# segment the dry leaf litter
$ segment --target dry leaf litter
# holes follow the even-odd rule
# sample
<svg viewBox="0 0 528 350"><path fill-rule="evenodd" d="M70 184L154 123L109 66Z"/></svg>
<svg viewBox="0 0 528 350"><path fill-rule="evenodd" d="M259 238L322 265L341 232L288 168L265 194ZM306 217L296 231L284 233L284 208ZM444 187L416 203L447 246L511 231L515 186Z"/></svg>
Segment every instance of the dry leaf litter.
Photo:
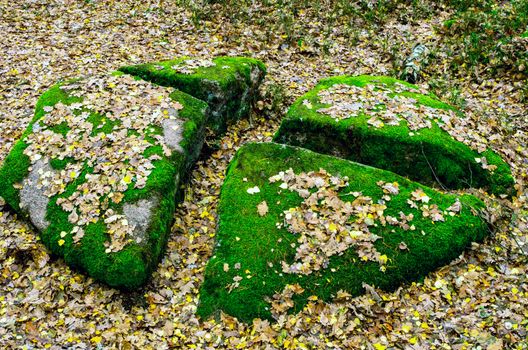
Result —
<svg viewBox="0 0 528 350"><path fill-rule="evenodd" d="M235 150L246 141L269 141L277 126L273 102L268 97L257 105L261 108L251 123L243 122L230 129L220 141L220 148L198 163L186 188L185 200L175 214L175 222L166 255L148 286L137 294L125 295L71 270L61 261L49 256L31 228L3 206L0 213L0 345L6 349L71 349L265 348L452 349L525 349L528 322L527 217L526 168L528 164L527 133L521 82L495 77L472 79L449 72L449 55L440 51L445 63L428 68L427 75L457 87L465 100L469 124L455 126L462 133L473 133L508 160L516 176L518 195L512 202L491 202L488 215L495 223L492 235L482 244L477 244L450 265L429 275L423 282L405 286L393 293L385 293L365 285L366 295L352 300L345 291L338 293L332 303L324 303L314 297L299 314L288 314L293 295L300 292L299 286L289 286L276 296L273 306L276 322L256 320L248 326L224 314L217 320L200 320L194 315L204 268L215 244L216 207L225 169ZM0 5L1 58L0 73L0 160L4 159L31 119L36 100L43 91L60 79L104 74L121 65L145 62L186 55L209 59L218 55L252 55L263 60L269 68L265 91L278 83L286 88L282 109L313 86L319 78L343 74L389 74L393 68L389 51L393 47L403 54L409 53L417 40L433 46L440 41L434 28L449 15L441 10L427 21L401 23L396 16L374 30L358 29L355 43L350 43L344 25L335 25L326 38L321 30L321 12L303 10L296 14L294 30L310 32L314 40L303 48L287 43L282 27L272 31L256 22L232 21L220 11L204 27L194 28L192 13L166 1L143 1L139 3L108 1L1 1ZM281 15L256 2L249 10L268 19Z"/></svg>
<svg viewBox="0 0 528 350"><path fill-rule="evenodd" d="M297 192L303 200L300 206L284 211L284 225L289 232L299 235L294 264L282 263L282 272L287 273L308 274L328 267L330 256L339 255L354 246L361 260L379 262L381 271L386 271L387 255L378 253L373 243L381 237L370 232L369 227L380 225L384 226L389 225L398 226L405 230L416 230L412 224L413 214L400 211L399 218L383 214L387 207L386 202L391 200L391 196L399 193L399 183L390 183L378 182L384 193L383 199L375 204L371 197L363 196L361 192L353 192L346 195L352 196L354 200L344 200L339 196L340 190L348 186L349 179L345 177L333 176L323 169L314 172L295 174L291 168L269 178L270 183L280 182L279 188L279 195L284 190ZM445 221L444 217L436 204L423 204L419 208L417 202L429 203L429 197L420 189L416 189L408 200L409 208L421 209L423 217L429 217L433 221ZM448 207L451 217L456 214L452 207ZM406 246L404 241L401 246Z"/></svg>

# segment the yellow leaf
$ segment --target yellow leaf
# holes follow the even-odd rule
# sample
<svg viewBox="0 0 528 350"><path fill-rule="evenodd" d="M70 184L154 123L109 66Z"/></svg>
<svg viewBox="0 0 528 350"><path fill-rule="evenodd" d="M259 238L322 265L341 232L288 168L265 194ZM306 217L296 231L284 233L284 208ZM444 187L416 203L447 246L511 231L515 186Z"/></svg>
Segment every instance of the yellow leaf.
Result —
<svg viewBox="0 0 528 350"><path fill-rule="evenodd" d="M92 343L100 343L102 341L102 337L100 336L97 336L93 337L90 339Z"/></svg>
<svg viewBox="0 0 528 350"><path fill-rule="evenodd" d="M65 241L62 239L58 240L59 247L60 246L64 245Z"/></svg>
<svg viewBox="0 0 528 350"><path fill-rule="evenodd" d="M379 343L376 343L374 344L373 345L376 350L385 350L386 348L387 347Z"/></svg>

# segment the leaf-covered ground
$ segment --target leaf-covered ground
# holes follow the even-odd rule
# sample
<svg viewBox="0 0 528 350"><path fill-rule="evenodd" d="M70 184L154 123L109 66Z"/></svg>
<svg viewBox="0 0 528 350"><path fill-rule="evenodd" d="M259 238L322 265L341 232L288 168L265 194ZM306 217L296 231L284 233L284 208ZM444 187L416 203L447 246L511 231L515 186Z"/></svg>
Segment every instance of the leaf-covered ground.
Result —
<svg viewBox="0 0 528 350"><path fill-rule="evenodd" d="M434 30L451 16L452 8L439 6L428 10L417 6L415 21L409 5L371 24L354 15L334 17L324 1L316 1L319 7L294 9L295 1L246 5L244 15L230 20L230 10L215 4L197 28L197 13L168 1L0 1L0 162L30 122L37 97L59 79L105 73L122 66L188 55L209 59L218 55L248 55L261 59L269 68L262 99L253 118L230 128L220 141L209 140L209 150L194 169L185 192L185 200L175 214L175 222L166 255L147 288L135 294L123 294L70 270L62 261L49 256L32 229L4 207L0 212L0 347L5 348L83 348L162 349L171 347L196 348L333 348L487 349L528 348L526 340L528 323L528 194L525 189L528 161L528 135L523 94L525 82L510 74L490 75L482 67L466 77L451 65L450 55L442 47L444 31ZM257 320L247 326L226 315L217 320L199 320L195 314L204 268L215 244L216 206L226 167L238 146L249 141L269 141L277 128L280 116L292 100L313 87L318 79L341 74L393 75L418 41L435 49L436 60L425 69L421 87L429 88L446 101L457 105L480 126L474 131L511 164L518 193L512 200L489 201L489 216L495 228L484 244L476 245L451 265L431 274L423 283L406 286L391 294L369 289L364 297L353 299L339 294L329 305L313 299L300 314L289 314L285 311L294 290L277 297L281 312L276 323Z"/></svg>

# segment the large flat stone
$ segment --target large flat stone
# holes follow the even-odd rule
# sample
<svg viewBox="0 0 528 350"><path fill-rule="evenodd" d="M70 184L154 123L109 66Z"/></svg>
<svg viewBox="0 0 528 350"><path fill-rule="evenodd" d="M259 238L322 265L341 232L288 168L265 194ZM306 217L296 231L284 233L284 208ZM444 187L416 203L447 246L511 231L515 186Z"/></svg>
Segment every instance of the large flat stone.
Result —
<svg viewBox="0 0 528 350"><path fill-rule="evenodd" d="M112 286L125 289L133 289L144 284L158 263L167 241L181 179L197 157L203 142L208 104L185 93L136 79L129 75L117 73L55 85L43 94L37 103L35 116L20 140L7 157L0 170L0 195L17 212L31 221L40 233L43 243L55 254L62 257L70 265L85 271L91 276Z"/></svg>
<svg viewBox="0 0 528 350"><path fill-rule="evenodd" d="M268 143L264 144L249 144L241 148L230 165L221 193L219 208L218 244L205 272L205 279L200 292L199 316L206 317L222 311L248 322L255 317L270 318L273 311L272 301L275 294L285 291L295 295L291 302L298 311L312 294L328 302L342 290L354 296L364 293L364 284L392 291L404 283L416 281L459 256L472 241L482 240L487 232L487 225L477 214L484 204L474 196L444 194L390 172L291 146Z"/></svg>
<svg viewBox="0 0 528 350"><path fill-rule="evenodd" d="M322 153L333 155L391 171L420 182L450 189L457 189L474 187L483 188L496 195L512 193L514 183L509 166L494 152L489 148L489 142L471 131L472 127L462 113L412 85L392 78L382 77L358 76L354 77L336 77L323 80L312 90L297 100L290 108L275 137L275 141L303 147Z"/></svg>
<svg viewBox="0 0 528 350"><path fill-rule="evenodd" d="M126 73L134 75L163 86L167 86L176 88L208 103L210 108L209 126L216 130L221 131L225 130L227 124L248 116L257 90L264 77L266 70L263 63L255 59L242 57L219 57L211 60L184 57L180 58L153 63L122 67L119 69Z"/></svg>

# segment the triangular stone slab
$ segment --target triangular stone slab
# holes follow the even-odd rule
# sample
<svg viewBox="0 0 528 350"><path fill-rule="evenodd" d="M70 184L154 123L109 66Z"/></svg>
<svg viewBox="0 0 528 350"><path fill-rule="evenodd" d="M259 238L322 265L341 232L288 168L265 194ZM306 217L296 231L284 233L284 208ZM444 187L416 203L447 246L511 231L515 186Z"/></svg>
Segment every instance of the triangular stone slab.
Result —
<svg viewBox="0 0 528 350"><path fill-rule="evenodd" d="M283 292L290 295L296 311L307 302L307 298L314 295L326 301L331 300L340 290L356 296L364 292L363 283L386 290L394 290L403 283L416 281L459 256L472 242L482 240L487 232L487 225L477 213L485 205L474 196L444 194L390 172L300 148L271 143L245 145L238 152L231 164L222 189L219 208L218 244L206 269L204 282L201 289L198 312L203 318L222 311L248 322L254 317L271 318L274 309L273 300L275 294Z"/></svg>
<svg viewBox="0 0 528 350"><path fill-rule="evenodd" d="M391 171L423 183L453 189L476 187L483 188L496 195L512 193L514 183L509 166L487 146L488 142L470 131L471 127L463 125L467 122L461 112L441 102L433 96L408 83L387 77L358 76L352 77L345 76L322 80L315 88L297 100L290 108L274 140L278 142L306 148L322 153L329 154Z"/></svg>
<svg viewBox="0 0 528 350"><path fill-rule="evenodd" d="M58 84L44 93L37 103L35 115L21 139L17 142L0 169L0 195L17 212L31 221L38 230L44 244L55 254L62 257L70 265L85 271L91 276L112 286L125 289L137 288L146 282L151 272L157 265L167 241L181 179L199 154L204 138L208 104L185 93L136 79L129 75L118 73Z"/></svg>
<svg viewBox="0 0 528 350"><path fill-rule="evenodd" d="M249 115L255 94L266 72L266 68L262 62L251 58L241 57L218 57L212 60L185 57L153 63L122 67L120 70L126 73L134 75L163 86L174 87L208 103L210 108L210 116L208 125L215 130L223 131L228 123L238 120Z"/></svg>

